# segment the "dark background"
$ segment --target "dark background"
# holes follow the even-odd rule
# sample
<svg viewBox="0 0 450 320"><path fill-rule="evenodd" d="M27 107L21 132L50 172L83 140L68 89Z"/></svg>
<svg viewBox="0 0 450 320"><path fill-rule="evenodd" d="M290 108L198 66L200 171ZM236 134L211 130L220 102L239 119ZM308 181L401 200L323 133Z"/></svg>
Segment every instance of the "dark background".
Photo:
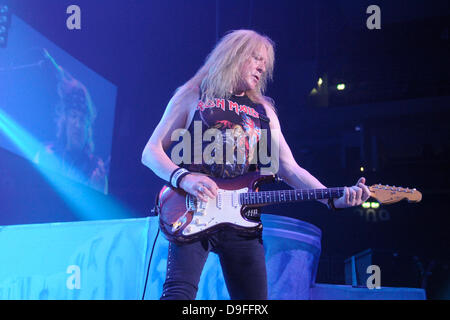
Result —
<svg viewBox="0 0 450 320"><path fill-rule="evenodd" d="M279 1L253 0L127 1L3 0L15 14L67 52L118 87L110 171L110 196L130 208L130 218L147 216L163 181L140 163L142 151L175 89L189 79L200 66L218 39L230 30L249 28L268 35L276 44L276 59L274 80L267 92L275 101L284 134L299 164L329 187L355 184L360 175L366 177L368 186L377 183L416 188L423 193L423 201L415 205L404 202L378 208L373 215L359 208L350 208L333 215L319 203L305 203L268 208L264 212L298 218L316 225L323 231L321 259L317 282L344 283L343 260L368 248L393 253L405 258L416 257L415 267L429 268L433 273L428 279L428 296L442 298L450 295L449 260L449 164L450 157L449 120L449 1ZM25 160L4 150L0 150L0 185L2 192L0 225L80 220L78 214L66 205ZM76 3L81 9L81 30L67 30L66 25L66 7ZM366 7L376 3L381 9L381 30L369 30L366 26ZM336 83L346 83L346 90L336 91ZM319 76L325 81L319 89L317 83ZM109 218L107 211L100 217ZM310 94L314 87L319 93Z"/></svg>

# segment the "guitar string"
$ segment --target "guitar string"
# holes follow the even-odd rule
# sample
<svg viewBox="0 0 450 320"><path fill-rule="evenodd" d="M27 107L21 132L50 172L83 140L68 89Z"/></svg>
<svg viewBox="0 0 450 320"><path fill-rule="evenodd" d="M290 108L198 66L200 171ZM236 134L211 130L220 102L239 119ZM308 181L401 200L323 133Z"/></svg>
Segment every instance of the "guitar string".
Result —
<svg viewBox="0 0 450 320"><path fill-rule="evenodd" d="M304 189L282 190L265 191L257 192L253 192L241 193L239 197L241 204L260 204L270 202L283 202L305 200L310 200L331 198L343 196L345 188L343 187L336 187L338 188L314 189Z"/></svg>

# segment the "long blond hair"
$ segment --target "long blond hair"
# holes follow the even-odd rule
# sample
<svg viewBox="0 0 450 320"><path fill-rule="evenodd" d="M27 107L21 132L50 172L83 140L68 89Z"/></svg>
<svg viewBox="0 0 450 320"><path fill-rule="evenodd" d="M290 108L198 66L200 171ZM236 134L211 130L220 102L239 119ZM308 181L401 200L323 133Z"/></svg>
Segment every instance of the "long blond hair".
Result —
<svg viewBox="0 0 450 320"><path fill-rule="evenodd" d="M175 96L181 97L189 91L193 89L200 89L201 94L200 98L204 101L216 98L229 98L239 83L241 74L240 70L244 64L254 53L257 50L263 46L267 49L267 54L266 69L256 87L252 90L246 92L249 98L256 103L261 103L266 102L273 108L273 100L264 96L264 92L268 81L272 80L274 65L274 43L271 39L252 30L236 30L228 33L220 40L210 54L208 55L204 64L190 80L177 89Z"/></svg>

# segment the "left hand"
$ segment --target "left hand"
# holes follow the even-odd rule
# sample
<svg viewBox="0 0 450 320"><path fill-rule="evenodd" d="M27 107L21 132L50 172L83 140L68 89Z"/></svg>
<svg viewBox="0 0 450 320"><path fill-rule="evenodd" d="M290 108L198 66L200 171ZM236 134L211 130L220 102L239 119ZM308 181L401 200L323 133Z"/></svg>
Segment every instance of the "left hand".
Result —
<svg viewBox="0 0 450 320"><path fill-rule="evenodd" d="M366 178L362 177L358 180L357 184L351 187L345 187L344 195L342 197L335 200L334 204L336 208L344 208L356 206L360 205L367 200L370 196L370 191L365 184L365 179Z"/></svg>

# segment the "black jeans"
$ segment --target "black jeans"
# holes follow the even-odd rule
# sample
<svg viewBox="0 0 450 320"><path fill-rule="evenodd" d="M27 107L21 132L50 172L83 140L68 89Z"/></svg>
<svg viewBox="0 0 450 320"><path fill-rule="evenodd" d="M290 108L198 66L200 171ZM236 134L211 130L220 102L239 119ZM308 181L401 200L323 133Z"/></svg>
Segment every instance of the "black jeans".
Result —
<svg viewBox="0 0 450 320"><path fill-rule="evenodd" d="M267 280L264 249L262 241L261 231L251 234L225 227L204 239L188 244L181 244L170 243L168 257L166 278L161 299L193 300L196 296L201 273L210 251L217 253L219 257L226 285L231 299L240 299L263 300L267 299Z"/></svg>

